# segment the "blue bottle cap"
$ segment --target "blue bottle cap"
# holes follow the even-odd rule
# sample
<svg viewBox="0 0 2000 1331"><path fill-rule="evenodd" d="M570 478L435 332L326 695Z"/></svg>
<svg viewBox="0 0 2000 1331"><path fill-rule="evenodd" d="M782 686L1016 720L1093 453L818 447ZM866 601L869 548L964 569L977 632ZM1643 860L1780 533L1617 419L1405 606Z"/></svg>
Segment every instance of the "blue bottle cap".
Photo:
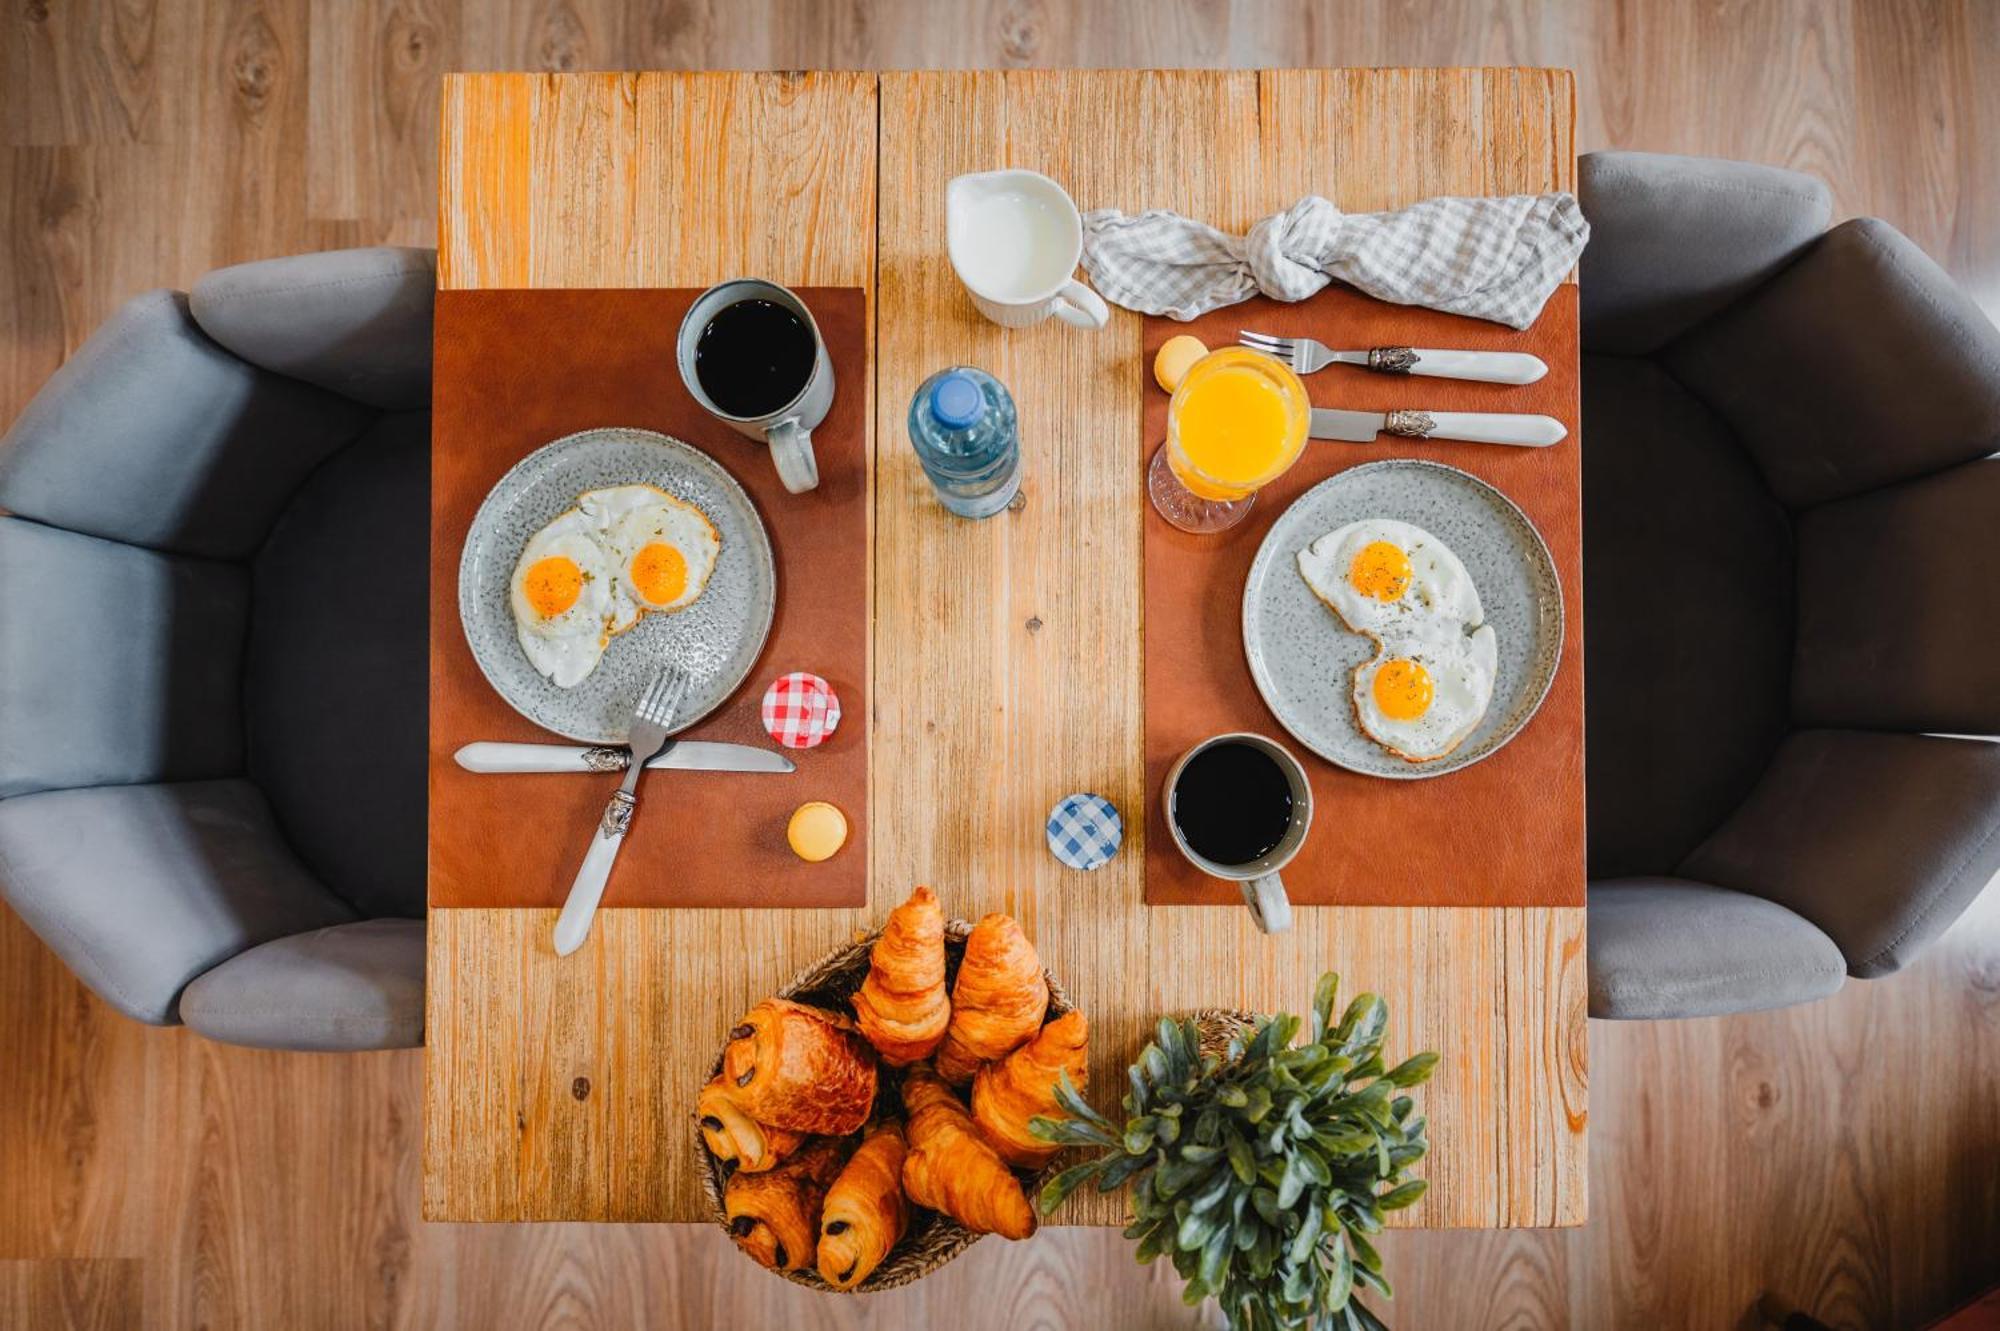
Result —
<svg viewBox="0 0 2000 1331"><path fill-rule="evenodd" d="M970 375L952 370L941 376L932 388L930 406L933 417L943 426L953 429L967 428L980 419L986 408L986 401L980 386Z"/></svg>

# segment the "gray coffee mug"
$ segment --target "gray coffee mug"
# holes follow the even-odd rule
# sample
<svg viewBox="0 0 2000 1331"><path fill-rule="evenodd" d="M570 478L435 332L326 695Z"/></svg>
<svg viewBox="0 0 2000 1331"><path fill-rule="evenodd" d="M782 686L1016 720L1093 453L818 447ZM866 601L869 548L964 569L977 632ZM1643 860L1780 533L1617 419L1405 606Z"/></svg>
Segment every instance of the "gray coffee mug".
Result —
<svg viewBox="0 0 2000 1331"><path fill-rule="evenodd" d="M677 363L683 381L696 403L741 434L768 442L781 482L790 493L804 493L818 486L818 473L810 433L829 414L834 392L833 372L823 338L809 309L791 290L761 279L735 279L710 288L693 302L683 320L677 336ZM814 341L815 363L807 381L792 400L777 409L755 417L736 416L720 408L702 388L695 367L697 345L708 324L722 310L748 300L764 300L791 310L805 323Z"/></svg>
<svg viewBox="0 0 2000 1331"><path fill-rule="evenodd" d="M1169 770L1160 792L1166 824L1178 849L1194 866L1210 876L1239 883L1243 899L1260 931L1277 934L1291 929L1291 907L1279 873L1303 846L1312 818L1312 794L1305 770L1290 752L1266 737L1246 732L1232 732L1210 737L1186 751ZM1267 754L1285 775L1291 793L1291 821L1279 843L1262 857L1242 864L1222 864L1200 855L1188 844L1175 818L1174 798L1182 773L1194 756L1222 743L1240 743Z"/></svg>

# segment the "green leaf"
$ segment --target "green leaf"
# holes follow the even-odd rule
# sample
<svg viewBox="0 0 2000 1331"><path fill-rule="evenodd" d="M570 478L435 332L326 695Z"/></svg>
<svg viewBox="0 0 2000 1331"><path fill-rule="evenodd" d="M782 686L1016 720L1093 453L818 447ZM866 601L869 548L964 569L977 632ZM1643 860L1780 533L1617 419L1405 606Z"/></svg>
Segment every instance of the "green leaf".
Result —
<svg viewBox="0 0 2000 1331"><path fill-rule="evenodd" d="M1297 1232L1292 1238L1287 1248L1286 1257L1289 1262L1295 1264L1304 1263L1312 1252L1322 1232L1322 1221L1320 1209L1316 1207L1307 1210Z"/></svg>
<svg viewBox="0 0 2000 1331"><path fill-rule="evenodd" d="M1179 1114L1169 1115L1163 1114L1156 1117L1154 1124L1154 1131L1160 1141L1165 1144L1171 1145L1179 1140L1181 1128Z"/></svg>
<svg viewBox="0 0 2000 1331"><path fill-rule="evenodd" d="M1386 1004L1374 993L1365 993L1356 997L1349 1005L1337 1030L1342 1052L1358 1054L1363 1050L1379 1044L1387 1025L1388 1015Z"/></svg>
<svg viewBox="0 0 2000 1331"><path fill-rule="evenodd" d="M1226 1133L1227 1152L1233 1173L1245 1186L1254 1183L1257 1177L1256 1161L1253 1147L1238 1133L1232 1130Z"/></svg>
<svg viewBox="0 0 2000 1331"><path fill-rule="evenodd" d="M1354 1258L1343 1236L1337 1235L1328 1247L1333 1251L1325 1306L1329 1309L1337 1309L1347 1306L1353 1288L1355 1276Z"/></svg>
<svg viewBox="0 0 2000 1331"><path fill-rule="evenodd" d="M1284 1174L1277 1191L1277 1202L1280 1210L1289 1210L1296 1202L1303 1191L1307 1180L1295 1159L1286 1164Z"/></svg>
<svg viewBox="0 0 2000 1331"><path fill-rule="evenodd" d="M1038 1200L1039 1207L1044 1215L1051 1214L1073 1191L1100 1171L1102 1167L1098 1160L1064 1169L1053 1178L1041 1190Z"/></svg>
<svg viewBox="0 0 2000 1331"><path fill-rule="evenodd" d="M1076 1118L1099 1126L1109 1131L1112 1125L1092 1108L1081 1096L1070 1080L1068 1069L1063 1068L1052 1091L1058 1104L1066 1112Z"/></svg>
<svg viewBox="0 0 2000 1331"><path fill-rule="evenodd" d="M1346 1240L1352 1248L1355 1259L1361 1267L1371 1272L1380 1273L1383 1264L1379 1253L1367 1239L1358 1233L1350 1231L1346 1235Z"/></svg>
<svg viewBox="0 0 2000 1331"><path fill-rule="evenodd" d="M1250 1102L1247 1092L1243 1088L1236 1086L1225 1086L1217 1092L1216 1099L1219 1104L1234 1108L1242 1108Z"/></svg>
<svg viewBox="0 0 2000 1331"><path fill-rule="evenodd" d="M1271 1093L1261 1084L1252 1084L1246 1092L1245 1118L1252 1124L1259 1124L1269 1112L1272 1104Z"/></svg>
<svg viewBox="0 0 2000 1331"><path fill-rule="evenodd" d="M1312 1014L1312 1038L1316 1043L1322 1040L1331 1026L1333 1009L1337 998L1339 978L1336 972L1328 971L1321 975L1315 987Z"/></svg>
<svg viewBox="0 0 2000 1331"><path fill-rule="evenodd" d="M1422 1197L1428 1186L1427 1180L1415 1179L1404 1183L1379 1197L1377 1203L1383 1211L1391 1211L1403 1209L1413 1204Z"/></svg>
<svg viewBox="0 0 2000 1331"><path fill-rule="evenodd" d="M1441 1056L1434 1051L1424 1051L1405 1060L1387 1073L1388 1079L1397 1086L1406 1088L1416 1086L1429 1079Z"/></svg>
<svg viewBox="0 0 2000 1331"><path fill-rule="evenodd" d="M1110 1192L1121 1186L1134 1174L1153 1163L1152 1157L1148 1155L1119 1155L1104 1166L1096 1187L1099 1192Z"/></svg>
<svg viewBox="0 0 2000 1331"><path fill-rule="evenodd" d="M1207 1173L1208 1166L1177 1160L1168 1160L1153 1175L1155 1189L1163 1199L1171 1199L1178 1196Z"/></svg>
<svg viewBox="0 0 2000 1331"><path fill-rule="evenodd" d="M1203 1248L1200 1270L1200 1281L1210 1289L1220 1288L1226 1276L1233 1252L1231 1237L1226 1228L1218 1226Z"/></svg>
<svg viewBox="0 0 2000 1331"><path fill-rule="evenodd" d="M1198 1212L1211 1209L1227 1197L1233 1185L1232 1175L1226 1172L1218 1174L1214 1181L1190 1196L1189 1203L1192 1210Z"/></svg>
<svg viewBox="0 0 2000 1331"><path fill-rule="evenodd" d="M1212 1217L1192 1210L1180 1223L1174 1236L1175 1246L1183 1252L1202 1248L1217 1231L1221 1228Z"/></svg>
<svg viewBox="0 0 2000 1331"><path fill-rule="evenodd" d="M1281 1223L1284 1212L1278 1203L1277 1193L1272 1188L1258 1187L1251 1191L1251 1206L1266 1223L1275 1226Z"/></svg>
<svg viewBox="0 0 2000 1331"><path fill-rule="evenodd" d="M1130 1153L1137 1154L1147 1151L1153 1146L1155 1139L1154 1129L1156 1121L1152 1116L1148 1115L1132 1119L1127 1123L1123 1138L1123 1149Z"/></svg>
<svg viewBox="0 0 2000 1331"><path fill-rule="evenodd" d="M1032 1133L1041 1140L1060 1145L1081 1146L1093 1146L1122 1151L1122 1141L1093 1124L1073 1118L1052 1118L1037 1115L1030 1120L1029 1126Z"/></svg>

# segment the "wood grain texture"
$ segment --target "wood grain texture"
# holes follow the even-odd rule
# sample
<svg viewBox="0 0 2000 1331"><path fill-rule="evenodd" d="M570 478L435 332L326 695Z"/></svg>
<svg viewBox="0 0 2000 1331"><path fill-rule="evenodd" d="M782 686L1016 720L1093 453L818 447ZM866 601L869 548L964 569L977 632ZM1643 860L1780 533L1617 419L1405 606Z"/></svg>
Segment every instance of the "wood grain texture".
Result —
<svg viewBox="0 0 2000 1331"><path fill-rule="evenodd" d="M1135 1265L1115 1232L1053 1228L1028 1245L980 1244L933 1280L866 1302L820 1299L749 1271L725 1239L700 1226L430 1225L419 1222L421 1054L354 1060L212 1049L183 1032L139 1029L90 997L15 917L0 910L0 1287L34 1294L0 1298L0 1326L67 1325L71 1306L120 1306L139 1267L145 1327L267 1326L271 1307L303 1309L302 1326L481 1327L1197 1327L1169 1275ZM1843 216L1879 214L1912 236L1991 312L2000 313L2000 9L1984 0L1441 0L1415 7L1402 0L968 0L939 22L928 0L427 0L441 33L438 68L848 67L1550 65L1578 70L1577 147L1717 153L1821 170ZM1848 988L1821 1008L1680 1025L1594 1025L1590 1223L1562 1232L1395 1233L1388 1238L1397 1327L1734 1327L1767 1287L1844 1329L1920 1325L1994 1279L2000 1227L2000 895L1902 975ZM203 37L254 6L241 0L117 1L125 15L152 13L153 108L138 136L89 108L108 4L15 0L0 18L0 263L0 421L10 421L57 365L127 296L154 285L183 287L217 264L349 243L434 243L437 157L417 142L417 184L396 173L400 141L373 80L319 77L322 37L374 59L361 5L310 0L306 147L287 137L263 189L241 188L220 164L231 138L285 138L283 123L238 126L232 100L205 91L224 69ZM189 1237L187 1191L206 1176L213 1201ZM734 977L735 959L675 959L673 964ZM330 1095L333 1075L355 1081L351 1096Z"/></svg>
<svg viewBox="0 0 2000 1331"><path fill-rule="evenodd" d="M438 910L431 931L424 1213L432 1219L692 1219L700 1214L686 1084L739 1013L865 921L865 911L608 911L581 954L559 961L547 943L555 911ZM703 286L723 275L758 274L791 285L873 286L875 230L874 79L855 75L613 75L569 78L473 75L444 81L441 286ZM842 391L869 393L867 377Z"/></svg>

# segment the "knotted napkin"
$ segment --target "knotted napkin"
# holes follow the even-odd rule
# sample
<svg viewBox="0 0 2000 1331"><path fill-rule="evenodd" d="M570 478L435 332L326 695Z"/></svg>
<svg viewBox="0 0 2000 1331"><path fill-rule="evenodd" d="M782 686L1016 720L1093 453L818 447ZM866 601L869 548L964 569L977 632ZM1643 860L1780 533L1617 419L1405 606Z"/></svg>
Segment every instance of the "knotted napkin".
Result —
<svg viewBox="0 0 2000 1331"><path fill-rule="evenodd" d="M1255 224L1243 238L1162 209L1130 216L1111 209L1085 214L1084 266L1101 295L1123 307L1185 321L1261 292L1280 300L1301 301L1336 279L1387 302L1418 305L1526 329L1582 254L1590 229L1573 194L1554 193L1497 197L1438 197L1390 212L1346 215L1324 197L1312 196Z"/></svg>

